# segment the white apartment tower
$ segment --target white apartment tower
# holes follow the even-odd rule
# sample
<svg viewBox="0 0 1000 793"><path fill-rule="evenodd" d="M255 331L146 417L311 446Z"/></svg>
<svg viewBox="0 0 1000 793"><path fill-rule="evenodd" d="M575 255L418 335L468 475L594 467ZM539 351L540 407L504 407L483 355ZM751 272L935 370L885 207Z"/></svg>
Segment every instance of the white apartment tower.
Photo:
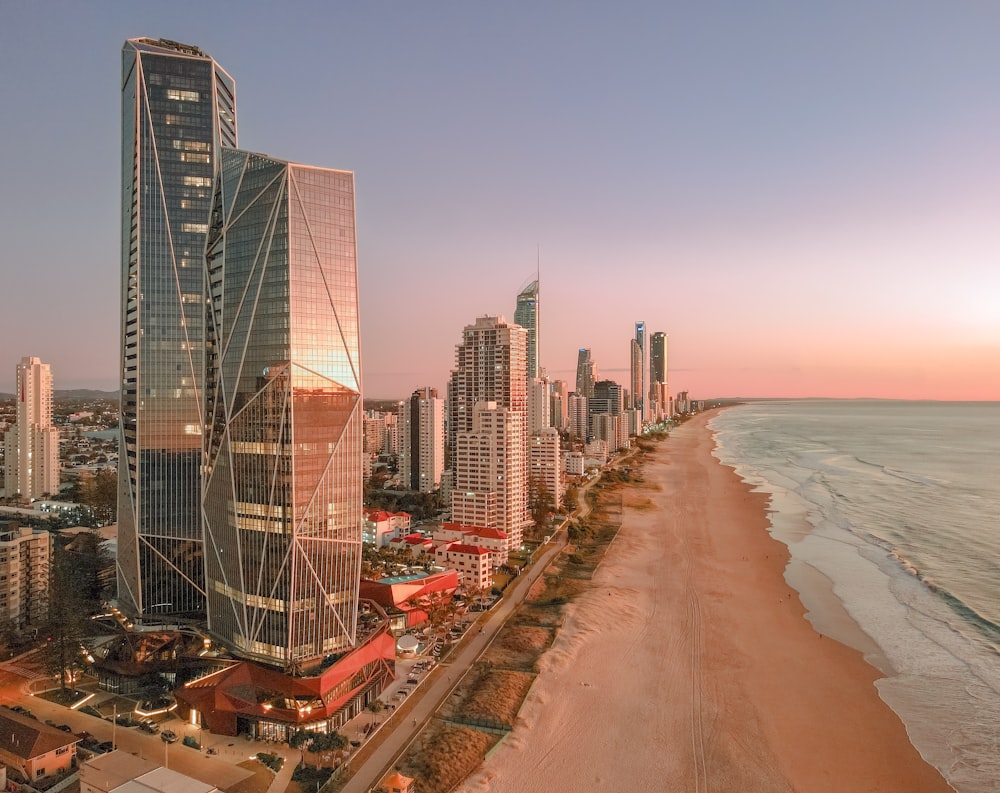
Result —
<svg viewBox="0 0 1000 793"><path fill-rule="evenodd" d="M528 411L528 433L534 433L551 426L550 412L551 408L551 388L548 378L543 376L529 379L527 383Z"/></svg>
<svg viewBox="0 0 1000 793"><path fill-rule="evenodd" d="M531 480L543 482L546 489L552 498L553 509L559 509L562 503L562 498L565 488L565 475L559 433L555 428L549 427L534 433L530 439L530 462Z"/></svg>
<svg viewBox="0 0 1000 793"><path fill-rule="evenodd" d="M444 400L439 397L437 389L427 387L416 390L402 405L399 432L400 455L399 460L399 471L404 487L422 492L430 492L440 488L444 464Z"/></svg>
<svg viewBox="0 0 1000 793"><path fill-rule="evenodd" d="M40 498L44 494L57 494L59 489L59 431L52 424L52 384L50 367L35 357L23 357L16 367L15 424L7 432L5 438L5 495L9 498L20 498L29 501Z"/></svg>
<svg viewBox="0 0 1000 793"><path fill-rule="evenodd" d="M519 545L524 526L530 523L527 506L528 464L527 358L527 331L519 325L508 323L503 316L484 316L464 328L462 341L456 348L456 363L449 383L448 402L448 444L450 464L454 472L452 499L454 522L500 529L507 533L513 546Z"/></svg>

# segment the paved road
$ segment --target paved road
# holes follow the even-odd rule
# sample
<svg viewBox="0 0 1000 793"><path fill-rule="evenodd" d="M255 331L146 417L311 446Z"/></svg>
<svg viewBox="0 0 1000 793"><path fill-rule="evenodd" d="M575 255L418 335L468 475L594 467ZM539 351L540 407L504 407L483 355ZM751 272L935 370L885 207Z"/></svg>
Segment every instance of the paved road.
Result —
<svg viewBox="0 0 1000 793"><path fill-rule="evenodd" d="M362 765L352 768L352 776L342 788L341 793L367 793L377 785L414 739L427 720L442 706L453 690L484 651L517 607L525 598L531 586L541 575L555 557L567 545L567 533L562 527L551 542L539 549L532 564L505 593L499 605L473 626L461 644L436 671L436 679L424 682L420 688L421 694L408 718L408 723L401 723L385 730L386 737ZM596 480L589 480L579 488L578 506L573 518L585 517L591 511L585 495ZM629 454L614 461L613 465L619 465L633 455ZM479 633L477 625L483 629Z"/></svg>
<svg viewBox="0 0 1000 793"><path fill-rule="evenodd" d="M500 603L476 623L461 643L435 671L435 679L427 681L421 686L421 695L409 716L409 723L396 725L362 766L353 768L352 776L342 789L342 793L365 793L375 786L412 741L421 727L441 706L464 675L485 650L517 606L524 600L530 587L540 576L552 560L566 545L566 533L562 530L553 541L543 547L527 571L509 587Z"/></svg>

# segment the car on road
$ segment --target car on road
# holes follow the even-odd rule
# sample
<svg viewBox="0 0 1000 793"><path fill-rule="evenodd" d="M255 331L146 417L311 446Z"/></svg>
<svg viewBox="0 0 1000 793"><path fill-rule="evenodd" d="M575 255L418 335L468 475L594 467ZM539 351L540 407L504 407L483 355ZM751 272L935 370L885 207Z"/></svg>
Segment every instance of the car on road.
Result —
<svg viewBox="0 0 1000 793"><path fill-rule="evenodd" d="M163 730L160 735L162 741L169 743L173 743L177 741L178 737L176 733L171 730Z"/></svg>
<svg viewBox="0 0 1000 793"><path fill-rule="evenodd" d="M159 726L155 723L151 721L143 721L139 723L138 727L140 730L150 734L157 734L160 730Z"/></svg>

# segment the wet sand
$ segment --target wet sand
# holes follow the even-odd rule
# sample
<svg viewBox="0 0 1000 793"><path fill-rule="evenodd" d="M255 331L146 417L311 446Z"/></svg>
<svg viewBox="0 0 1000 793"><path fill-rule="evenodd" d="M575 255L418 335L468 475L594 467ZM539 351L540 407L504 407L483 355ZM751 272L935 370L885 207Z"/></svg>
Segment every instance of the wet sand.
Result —
<svg viewBox="0 0 1000 793"><path fill-rule="evenodd" d="M624 526L594 578L592 588L569 606L558 639L541 661L541 671L512 734L460 790L466 793L544 793L646 790L727 793L842 793L866 791L947 792L953 788L911 747L902 722L879 698L873 682L881 675L858 651L816 632L806 619L799 598L783 579L788 549L768 535L767 502L712 456L713 442L705 413L682 426L646 460L643 484L625 490Z"/></svg>

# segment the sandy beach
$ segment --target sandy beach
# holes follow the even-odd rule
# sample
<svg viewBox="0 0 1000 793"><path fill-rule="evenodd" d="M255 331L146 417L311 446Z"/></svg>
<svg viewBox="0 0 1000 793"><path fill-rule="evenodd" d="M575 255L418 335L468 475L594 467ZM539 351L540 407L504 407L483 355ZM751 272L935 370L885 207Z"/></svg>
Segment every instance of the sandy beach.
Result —
<svg viewBox="0 0 1000 793"><path fill-rule="evenodd" d="M788 550L768 534L767 502L713 457L708 412L680 427L649 457L643 469L644 483L626 490L623 526L587 592L569 605L558 639L541 660L540 673L513 733L460 790L469 793L559 793L563 791L640 791L853 793L863 791L952 791L950 785L912 748L900 719L879 699L874 683L880 673L855 650L813 630L797 595L784 581Z"/></svg>

